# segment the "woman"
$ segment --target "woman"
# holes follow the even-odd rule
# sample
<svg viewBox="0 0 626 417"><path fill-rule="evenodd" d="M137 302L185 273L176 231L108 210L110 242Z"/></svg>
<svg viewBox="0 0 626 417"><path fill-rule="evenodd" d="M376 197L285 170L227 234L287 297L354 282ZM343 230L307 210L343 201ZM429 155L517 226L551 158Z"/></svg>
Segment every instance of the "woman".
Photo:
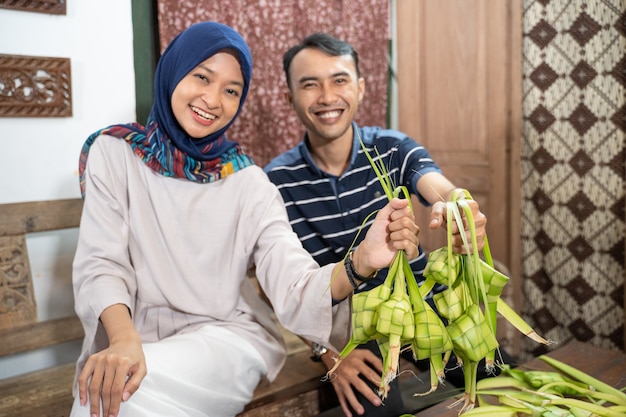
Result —
<svg viewBox="0 0 626 417"><path fill-rule="evenodd" d="M225 133L241 110L249 88L252 64L250 51L240 35L225 25L206 21L192 26L174 39L162 55L155 74L155 100L146 128L137 124L112 126L90 135L80 156L81 188L85 200L73 273L76 309L85 329L84 345L78 361L72 416L234 416L244 408L263 374L273 380L285 361L285 347L268 309L246 277L246 270L255 265L258 281L271 302L276 316L286 328L316 342L342 347L349 337L349 302L344 302L359 280L390 264L397 249L405 249L411 258L417 255L418 231L406 201L395 200L381 211L365 240L354 253L352 283L342 263L320 267L301 246L289 224L280 195L259 167L255 166L239 145L226 139Z"/></svg>

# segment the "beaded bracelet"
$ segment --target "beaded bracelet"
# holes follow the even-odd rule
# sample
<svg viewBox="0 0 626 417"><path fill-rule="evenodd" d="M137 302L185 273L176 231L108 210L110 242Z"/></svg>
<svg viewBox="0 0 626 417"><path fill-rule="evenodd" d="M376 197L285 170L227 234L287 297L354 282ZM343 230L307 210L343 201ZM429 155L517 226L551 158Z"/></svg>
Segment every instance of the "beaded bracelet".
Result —
<svg viewBox="0 0 626 417"><path fill-rule="evenodd" d="M371 275L366 277L361 275L356 272L352 259L353 252L355 251L351 251L344 261L344 264L347 276L350 282L354 289L358 288L359 284L357 284L356 280L363 282L368 282L372 280L376 277L378 271L376 271Z"/></svg>

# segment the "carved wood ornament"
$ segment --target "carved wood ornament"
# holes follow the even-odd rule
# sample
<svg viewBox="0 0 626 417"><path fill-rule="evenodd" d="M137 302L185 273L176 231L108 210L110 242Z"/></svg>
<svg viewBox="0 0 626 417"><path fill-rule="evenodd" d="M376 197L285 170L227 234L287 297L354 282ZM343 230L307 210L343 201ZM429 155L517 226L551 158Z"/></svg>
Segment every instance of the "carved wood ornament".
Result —
<svg viewBox="0 0 626 417"><path fill-rule="evenodd" d="M0 329L8 328L37 321L37 310L26 244L24 235L19 236L0 236Z"/></svg>
<svg viewBox="0 0 626 417"><path fill-rule="evenodd" d="M58 58L12 55L0 54L0 117L72 117L70 60L66 58Z"/></svg>
<svg viewBox="0 0 626 417"><path fill-rule="evenodd" d="M12 9L24 11L38 12L43 13L65 15L66 13L66 0L0 0L0 8Z"/></svg>

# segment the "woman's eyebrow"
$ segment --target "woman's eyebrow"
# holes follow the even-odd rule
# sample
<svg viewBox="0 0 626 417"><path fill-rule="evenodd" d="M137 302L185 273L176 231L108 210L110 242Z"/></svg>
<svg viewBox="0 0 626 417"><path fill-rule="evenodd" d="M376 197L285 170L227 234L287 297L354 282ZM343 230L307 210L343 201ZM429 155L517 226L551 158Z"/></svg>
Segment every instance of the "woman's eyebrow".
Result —
<svg viewBox="0 0 626 417"><path fill-rule="evenodd" d="M202 64L197 67L201 69L202 69L208 73L211 74L216 74L216 71L205 65ZM243 88L244 86L244 82L242 81L235 80L231 80L230 83L241 87Z"/></svg>

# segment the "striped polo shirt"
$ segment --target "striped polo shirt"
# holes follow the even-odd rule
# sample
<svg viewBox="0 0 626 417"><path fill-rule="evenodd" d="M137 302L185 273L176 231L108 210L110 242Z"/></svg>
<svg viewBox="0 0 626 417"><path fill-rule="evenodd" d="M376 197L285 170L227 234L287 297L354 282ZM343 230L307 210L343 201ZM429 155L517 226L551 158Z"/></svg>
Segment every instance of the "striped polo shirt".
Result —
<svg viewBox="0 0 626 417"><path fill-rule="evenodd" d="M361 140L371 157L385 166L392 183L395 187L403 185L425 205L429 204L417 191L416 185L419 178L428 172L441 171L425 148L401 132L377 127L359 127L353 123L354 136L350 164L343 174L336 176L328 174L317 167L312 158L306 144L306 134L303 142L272 160L264 169L270 180L277 185L284 200L292 228L298 235L304 247L320 265L341 261L354 242L354 248L361 242L377 211L388 203L388 199L361 145ZM418 282L424 281L422 275L426 262L426 256L420 246L420 255L410 263ZM371 285L379 285L387 274L382 270ZM360 290L371 288L364 285Z"/></svg>

